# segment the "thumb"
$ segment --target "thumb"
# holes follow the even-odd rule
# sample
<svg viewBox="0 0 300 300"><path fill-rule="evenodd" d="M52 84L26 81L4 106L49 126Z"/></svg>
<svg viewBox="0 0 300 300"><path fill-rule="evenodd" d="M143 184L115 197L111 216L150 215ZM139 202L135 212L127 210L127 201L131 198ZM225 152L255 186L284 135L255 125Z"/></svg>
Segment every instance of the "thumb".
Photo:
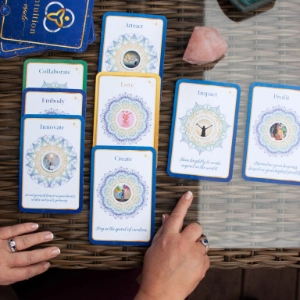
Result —
<svg viewBox="0 0 300 300"><path fill-rule="evenodd" d="M162 224L161 226L155 235L153 239L152 244L153 244L162 236L164 229L164 227L169 217L169 215L167 214L163 214L162 217Z"/></svg>

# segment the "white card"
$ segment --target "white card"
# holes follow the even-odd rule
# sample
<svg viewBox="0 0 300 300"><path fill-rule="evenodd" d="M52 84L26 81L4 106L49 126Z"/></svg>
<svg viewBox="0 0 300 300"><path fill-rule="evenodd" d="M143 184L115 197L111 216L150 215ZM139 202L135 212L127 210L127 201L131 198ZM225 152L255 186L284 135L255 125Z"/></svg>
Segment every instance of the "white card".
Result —
<svg viewBox="0 0 300 300"><path fill-rule="evenodd" d="M239 88L237 85L212 82L187 80L183 79L177 82L173 116L172 130L169 153L168 172L170 176L197 179L202 179L224 181L229 181L232 176L234 149L235 145L236 127L239 103Z"/></svg>
<svg viewBox="0 0 300 300"><path fill-rule="evenodd" d="M83 118L55 116L39 117L41 116L28 117L25 115L22 120L20 164L20 191L19 198L20 208L24 211L32 212L37 211L73 213L81 211L82 205L83 179L82 168L83 170L83 159L84 123Z"/></svg>
<svg viewBox="0 0 300 300"><path fill-rule="evenodd" d="M300 92L300 88L291 86L266 84L262 83L255 83L250 87L249 104L249 112L247 124L247 135L246 139L243 172L244 179L250 180L296 184L300 184L300 103L299 98Z"/></svg>
<svg viewBox="0 0 300 300"><path fill-rule="evenodd" d="M24 66L23 85L23 89L28 88L43 88L66 89L81 89L86 91L86 86L87 66L86 62L78 60L58 60L30 59L25 62Z"/></svg>
<svg viewBox="0 0 300 300"><path fill-rule="evenodd" d="M132 150L135 148L99 147L94 147L92 154L91 194L90 239L92 243L107 244L138 245L149 245L153 235L154 225L155 199L155 164L156 160L154 150L149 148L138 148L138 150Z"/></svg>
<svg viewBox="0 0 300 300"><path fill-rule="evenodd" d="M85 116L86 96L84 91L76 90L57 90L47 89L43 90L39 89L26 89L23 93L23 114L32 114L55 115L81 115Z"/></svg>
<svg viewBox="0 0 300 300"><path fill-rule="evenodd" d="M103 73L98 74L96 81L95 102L95 108L94 145L131 146L146 146L158 148L158 137L160 94L160 79L158 75L152 74L118 73Z"/></svg>

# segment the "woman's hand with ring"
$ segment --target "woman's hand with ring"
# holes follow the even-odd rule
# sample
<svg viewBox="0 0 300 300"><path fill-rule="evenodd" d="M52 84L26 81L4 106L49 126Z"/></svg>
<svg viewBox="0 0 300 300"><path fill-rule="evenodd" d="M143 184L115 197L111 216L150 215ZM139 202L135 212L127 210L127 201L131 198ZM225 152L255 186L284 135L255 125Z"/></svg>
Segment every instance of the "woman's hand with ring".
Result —
<svg viewBox="0 0 300 300"><path fill-rule="evenodd" d="M4 227L0 227L0 285L9 285L19 281L28 279L46 271L50 266L49 260L59 255L60 249L56 247L50 247L43 249L39 249L28 251L25 250L37 244L51 241L54 235L50 232L31 233L38 229L38 225L33 223L25 223L19 225Z"/></svg>

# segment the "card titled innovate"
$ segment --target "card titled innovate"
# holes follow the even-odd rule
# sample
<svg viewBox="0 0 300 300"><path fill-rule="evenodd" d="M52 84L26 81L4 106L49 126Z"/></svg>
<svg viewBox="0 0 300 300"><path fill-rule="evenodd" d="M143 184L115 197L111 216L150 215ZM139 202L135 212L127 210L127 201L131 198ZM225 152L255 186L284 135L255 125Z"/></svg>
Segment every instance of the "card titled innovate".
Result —
<svg viewBox="0 0 300 300"><path fill-rule="evenodd" d="M85 117L86 101L86 94L83 90L48 89L40 89L28 88L23 91L22 110L22 114L57 115L79 115Z"/></svg>
<svg viewBox="0 0 300 300"><path fill-rule="evenodd" d="M104 15L103 20L99 62L99 67L98 71L115 72L125 72L150 73L159 74L162 78L163 72L164 58L166 35L167 19L163 16L109 12Z"/></svg>
<svg viewBox="0 0 300 300"><path fill-rule="evenodd" d="M84 119L79 116L52 116L26 115L22 118L21 129L20 156L20 174L19 203L21 211L26 212L69 213L77 213L82 210L83 198L83 173Z"/></svg>
<svg viewBox="0 0 300 300"><path fill-rule="evenodd" d="M94 135L93 145L132 146L145 146L158 148L159 110L160 102L160 77L155 74L113 73L102 72L98 74L96 79L95 102Z"/></svg>
<svg viewBox="0 0 300 300"><path fill-rule="evenodd" d="M222 181L226 182L231 180L233 171L233 163L236 135L240 93L239 85L205 81L200 81L183 79L177 81L172 123L168 164L168 174L174 177L204 180Z"/></svg>
<svg viewBox="0 0 300 300"><path fill-rule="evenodd" d="M78 52L82 52L86 49L91 28L92 18L93 0L79 0L81 1L65 0L56 1L46 0L42 1L38 0L0 0L0 14L2 18L1 22L0 39L4 42L13 42L17 43L22 42L35 44L41 46L46 46L54 49Z"/></svg>
<svg viewBox="0 0 300 300"><path fill-rule="evenodd" d="M104 244L146 246L150 245L154 232L155 202L156 158L155 150L153 148L113 147L105 147L97 146L92 149L91 174L91 184L90 241L94 244Z"/></svg>
<svg viewBox="0 0 300 300"><path fill-rule="evenodd" d="M33 59L25 60L24 66L23 77L23 90L26 88L43 88L66 89L80 89L86 91L87 81L87 64L85 61L77 60L34 59Z"/></svg>
<svg viewBox="0 0 300 300"><path fill-rule="evenodd" d="M275 183L294 184L300 185L300 103L299 99L300 95L300 87L260 83L254 83L250 88L247 127L247 135L245 141L245 149L243 169L243 176L245 180L262 181Z"/></svg>

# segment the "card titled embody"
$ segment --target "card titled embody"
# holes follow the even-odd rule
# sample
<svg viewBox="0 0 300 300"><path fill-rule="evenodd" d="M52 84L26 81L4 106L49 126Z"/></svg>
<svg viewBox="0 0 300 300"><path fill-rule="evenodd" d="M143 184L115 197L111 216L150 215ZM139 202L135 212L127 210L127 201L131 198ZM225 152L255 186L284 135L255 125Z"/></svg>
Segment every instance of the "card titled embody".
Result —
<svg viewBox="0 0 300 300"><path fill-rule="evenodd" d="M36 59L30 59L25 61L24 65L23 78L23 90L26 88L43 88L66 89L81 89L86 91L87 81L87 65L85 61L78 60L74 60Z"/></svg>
<svg viewBox="0 0 300 300"><path fill-rule="evenodd" d="M131 146L139 146L158 147L159 105L160 107L160 79L158 75L152 74L120 73L112 73L102 72L97 75L96 81L95 102L94 135L94 145Z"/></svg>
<svg viewBox="0 0 300 300"><path fill-rule="evenodd" d="M28 88L23 91L22 108L22 114L31 114L54 115L79 115L85 117L86 101L86 94L83 90L47 89L40 89Z"/></svg>
<svg viewBox="0 0 300 300"><path fill-rule="evenodd" d="M300 93L300 88L295 86L278 85L261 83L254 83L250 88L247 127L247 135L245 141L245 149L243 169L243 175L244 179L248 180L290 184L300 184L300 103L299 99Z"/></svg>
<svg viewBox="0 0 300 300"><path fill-rule="evenodd" d="M103 19L101 44L100 48L99 67L98 71L115 72L125 72L150 73L159 74L162 78L163 70L167 23L166 18L163 16L109 12L104 15Z"/></svg>
<svg viewBox="0 0 300 300"><path fill-rule="evenodd" d="M25 212L73 213L80 212L82 208L83 196L83 156L84 134L84 119L79 116L50 116L26 115L22 118L21 129L20 156L20 179L19 202L20 209Z"/></svg>
<svg viewBox="0 0 300 300"><path fill-rule="evenodd" d="M234 84L223 83L182 79L177 82L174 105L168 164L168 174L175 177L195 179L222 181L229 181L232 177L237 122L239 106L240 88Z"/></svg>
<svg viewBox="0 0 300 300"><path fill-rule="evenodd" d="M91 190L90 233L90 241L95 244L136 245L149 245L153 236L154 230L155 196L156 164L156 155L153 148L113 147L104 147L98 146L93 148L92 152L91 173Z"/></svg>

